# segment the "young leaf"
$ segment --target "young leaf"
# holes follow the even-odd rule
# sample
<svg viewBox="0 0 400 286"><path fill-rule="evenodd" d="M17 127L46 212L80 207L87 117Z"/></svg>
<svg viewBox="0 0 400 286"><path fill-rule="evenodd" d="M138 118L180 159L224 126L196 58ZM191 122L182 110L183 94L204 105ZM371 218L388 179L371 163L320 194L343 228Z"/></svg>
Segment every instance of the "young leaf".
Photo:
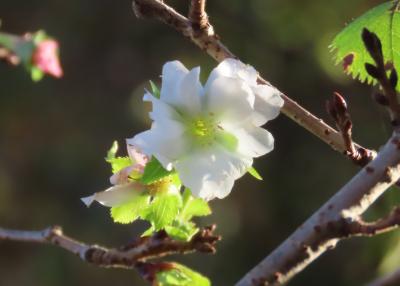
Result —
<svg viewBox="0 0 400 286"><path fill-rule="evenodd" d="M150 161L146 164L141 181L144 184L150 184L174 173L174 171L167 171L155 157L153 156Z"/></svg>
<svg viewBox="0 0 400 286"><path fill-rule="evenodd" d="M126 203L119 206L115 206L111 208L110 212L114 222L118 223L127 224L132 222L141 216L141 213L149 206L150 198L149 194L141 194L136 197L130 201Z"/></svg>
<svg viewBox="0 0 400 286"><path fill-rule="evenodd" d="M263 178L262 177L254 167L250 167L247 171L248 173L256 179L259 180L263 180Z"/></svg>
<svg viewBox="0 0 400 286"><path fill-rule="evenodd" d="M172 225L168 226L165 227L165 231L167 232L169 236L176 240L189 241L199 230L195 225L193 222L185 221L181 221L175 220Z"/></svg>
<svg viewBox="0 0 400 286"><path fill-rule="evenodd" d="M152 91L153 96L159 99L160 97L160 91L157 86L154 82L150 80L150 82L149 80Z"/></svg>
<svg viewBox="0 0 400 286"><path fill-rule="evenodd" d="M145 219L151 222L154 227L156 231L161 229L167 226L172 224L172 223L179 213L179 211L182 206L182 199L180 194L173 194L163 193L154 197L153 202L152 200L150 207L146 211Z"/></svg>
<svg viewBox="0 0 400 286"><path fill-rule="evenodd" d="M118 142L114 141L111 147L107 153L107 155L105 159L106 161L107 162L111 164L113 174L118 172L124 168L129 166L132 165L132 160L128 157L116 157L116 154L118 150Z"/></svg>
<svg viewBox="0 0 400 286"><path fill-rule="evenodd" d="M346 73L350 74L361 81L366 81L369 83L376 83L375 79L369 75L365 69L365 63L375 63L366 48L361 37L363 29L366 28L377 35L381 41L383 54L385 61L393 63L396 69L400 70L400 1L390 1L377 6L355 20L346 27L336 36L331 45L331 49L336 51L335 59L337 63L342 62Z"/></svg>
<svg viewBox="0 0 400 286"><path fill-rule="evenodd" d="M207 202L204 200L200 198L193 198L189 190L187 189L186 188L183 194L183 207L180 216L182 220L184 220L188 221L194 216L206 216L210 214L211 214L211 210Z"/></svg>
<svg viewBox="0 0 400 286"><path fill-rule="evenodd" d="M111 147L107 153L106 161L109 161L115 158L119 147L117 141L114 141Z"/></svg>
<svg viewBox="0 0 400 286"><path fill-rule="evenodd" d="M170 270L163 271L156 274L157 285L162 286L210 286L211 284L208 278L205 277L199 273L192 270L187 267L180 264L174 263L174 268Z"/></svg>
<svg viewBox="0 0 400 286"><path fill-rule="evenodd" d="M112 159L107 161L107 162L111 164L113 174L114 173L116 173L128 166L132 165L132 162L130 158L128 157L116 157Z"/></svg>

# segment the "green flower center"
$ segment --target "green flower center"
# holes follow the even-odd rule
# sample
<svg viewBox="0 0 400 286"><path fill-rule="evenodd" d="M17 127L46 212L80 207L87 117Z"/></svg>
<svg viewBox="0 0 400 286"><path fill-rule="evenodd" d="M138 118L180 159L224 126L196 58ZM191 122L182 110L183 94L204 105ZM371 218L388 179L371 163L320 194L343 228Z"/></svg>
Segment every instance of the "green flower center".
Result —
<svg viewBox="0 0 400 286"><path fill-rule="evenodd" d="M201 145L211 145L212 143L216 138L216 134L219 128L217 123L211 116L209 117L204 117L192 119L189 124L189 131L193 137L194 142Z"/></svg>
<svg viewBox="0 0 400 286"><path fill-rule="evenodd" d="M197 147L209 147L216 143L222 146L231 151L235 151L238 145L238 141L235 136L225 131L219 124L214 115L211 113L206 116L203 116L190 119L187 122L187 129L192 139L193 144Z"/></svg>

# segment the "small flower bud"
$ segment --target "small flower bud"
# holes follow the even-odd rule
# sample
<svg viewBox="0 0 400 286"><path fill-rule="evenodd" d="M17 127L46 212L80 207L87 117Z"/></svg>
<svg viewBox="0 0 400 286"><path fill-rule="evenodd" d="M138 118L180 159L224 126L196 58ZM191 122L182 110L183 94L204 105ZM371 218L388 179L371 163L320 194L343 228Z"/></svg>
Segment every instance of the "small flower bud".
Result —
<svg viewBox="0 0 400 286"><path fill-rule="evenodd" d="M39 43L33 53L32 58L32 64L38 68L43 72L52 76L58 78L62 77L63 73L60 63L58 55L58 48L59 50L58 43L54 40L50 39L46 39Z"/></svg>

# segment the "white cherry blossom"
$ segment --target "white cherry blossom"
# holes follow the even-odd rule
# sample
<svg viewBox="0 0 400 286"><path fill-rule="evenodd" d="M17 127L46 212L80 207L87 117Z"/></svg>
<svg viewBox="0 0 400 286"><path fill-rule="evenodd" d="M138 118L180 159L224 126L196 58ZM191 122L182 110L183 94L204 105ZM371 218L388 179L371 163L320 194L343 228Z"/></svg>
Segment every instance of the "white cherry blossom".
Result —
<svg viewBox="0 0 400 286"><path fill-rule="evenodd" d="M257 84L257 73L253 67L244 64L237 60L227 59L218 65L211 73L206 83L203 87L199 80L200 68L196 67L189 71L178 61L169 62L164 65L162 73L162 85L159 99L147 92L143 100L152 102L152 110L149 115L153 122L150 130L141 133L126 141L130 144L136 146L149 155L155 156L167 170L175 169L178 173L183 185L189 188L193 195L209 200L215 198L224 198L230 193L235 180L244 175L253 162L253 158L261 156L273 150L274 146L274 137L261 126L278 115L283 102L278 91L270 86Z"/></svg>

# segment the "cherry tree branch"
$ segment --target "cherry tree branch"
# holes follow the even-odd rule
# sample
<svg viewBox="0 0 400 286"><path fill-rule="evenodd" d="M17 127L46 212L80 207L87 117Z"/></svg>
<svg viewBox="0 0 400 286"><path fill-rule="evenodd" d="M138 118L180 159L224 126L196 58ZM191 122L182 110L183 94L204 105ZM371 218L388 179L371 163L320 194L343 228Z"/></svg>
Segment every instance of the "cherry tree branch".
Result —
<svg viewBox="0 0 400 286"><path fill-rule="evenodd" d="M133 9L137 18L151 18L156 19L172 27L193 42L212 57L219 62L227 58L238 58L220 41L220 37L215 32L207 17L201 17L203 23L200 28L199 25L193 25L198 19L197 15L205 15L205 1L192 0L189 19L180 14L161 0L133 0ZM282 110L283 113L290 118L329 145L335 150L344 153L347 151L344 143L341 134L331 127L305 109L296 102L285 95L281 93L284 103ZM355 149L364 149L372 159L377 152L362 147L354 142ZM259 76L258 81L262 84L272 85L268 81Z"/></svg>
<svg viewBox="0 0 400 286"><path fill-rule="evenodd" d="M216 250L215 245L222 237L214 235L215 225L201 229L189 242L175 240L171 238L163 231L158 232L151 236L147 237L143 237L127 245L120 248L107 248L94 244L92 245L81 242L65 235L60 227L56 226L50 227L40 231L30 231L12 230L0 228L0 241L3 240L40 243L45 244L50 244L64 249L80 257L82 260L100 267L115 268L136 268L144 276L143 270L152 265L154 270L155 267L160 267L160 264L146 264L148 260L162 257L173 254L185 254L194 252L209 253L215 253Z"/></svg>
<svg viewBox="0 0 400 286"><path fill-rule="evenodd" d="M400 269L397 270L387 275L377 279L366 285L369 286L395 286L400 285Z"/></svg>
<svg viewBox="0 0 400 286"><path fill-rule="evenodd" d="M286 240L268 256L249 272L236 284L237 286L252 285L280 285L286 282L326 251L334 248L339 241L346 238L363 235L368 236L388 229L399 225L399 215L397 210L386 219L381 220L374 224L369 225L362 222L360 217L375 201L381 195L400 178L400 134L395 132L391 138L378 154L376 158L365 167L345 185L327 202L304 223Z"/></svg>

